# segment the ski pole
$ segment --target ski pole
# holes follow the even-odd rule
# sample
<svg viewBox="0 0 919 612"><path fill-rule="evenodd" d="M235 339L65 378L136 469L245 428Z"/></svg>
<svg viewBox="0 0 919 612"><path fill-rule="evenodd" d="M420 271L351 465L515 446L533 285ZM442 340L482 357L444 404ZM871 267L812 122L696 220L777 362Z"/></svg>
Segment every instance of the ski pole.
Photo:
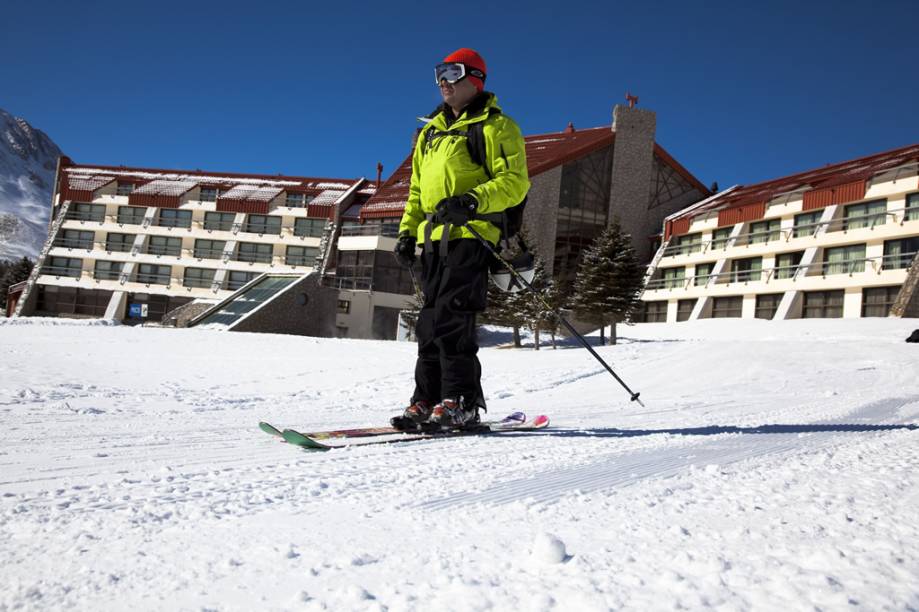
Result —
<svg viewBox="0 0 919 612"><path fill-rule="evenodd" d="M473 227L467 223L464 227L487 248L489 252L503 264L516 280L525 286L546 309L554 314L563 324L568 331L579 340L584 347L589 351L630 395L630 401L637 401L640 406L646 407L639 398L640 393L632 391L628 386L589 344L585 338L562 316L559 310L552 307L542 298L531 284L508 262L501 257L487 240Z"/></svg>

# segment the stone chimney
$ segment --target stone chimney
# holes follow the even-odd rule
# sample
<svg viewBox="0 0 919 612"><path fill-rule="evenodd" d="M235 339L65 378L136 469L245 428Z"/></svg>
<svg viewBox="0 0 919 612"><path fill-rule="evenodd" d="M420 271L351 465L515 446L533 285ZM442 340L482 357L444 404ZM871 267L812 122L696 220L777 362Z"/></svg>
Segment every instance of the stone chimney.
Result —
<svg viewBox="0 0 919 612"><path fill-rule="evenodd" d="M613 110L613 129L615 133L610 200L610 219L618 217L624 231L631 234L640 263L650 259L650 245L645 238L660 231L658 220L648 214L651 192L651 182L654 170L653 157L656 128L656 113L650 110L620 105L616 105Z"/></svg>

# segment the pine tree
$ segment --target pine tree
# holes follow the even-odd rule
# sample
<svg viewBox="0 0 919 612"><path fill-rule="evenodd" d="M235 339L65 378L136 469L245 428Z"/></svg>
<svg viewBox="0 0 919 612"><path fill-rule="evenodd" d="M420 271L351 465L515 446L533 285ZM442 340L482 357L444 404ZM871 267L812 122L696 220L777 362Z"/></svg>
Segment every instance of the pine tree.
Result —
<svg viewBox="0 0 919 612"><path fill-rule="evenodd" d="M0 262L0 303L5 306L9 287L17 283L27 280L34 266L34 262L27 257L23 257L16 261L8 261Z"/></svg>
<svg viewBox="0 0 919 612"><path fill-rule="evenodd" d="M615 322L627 320L637 305L643 281L643 272L638 263L629 235L622 232L618 219L614 220L584 253L576 278L572 303L575 312L583 319L601 326L601 343L605 344L604 329L606 324L612 324L612 343L615 344Z"/></svg>

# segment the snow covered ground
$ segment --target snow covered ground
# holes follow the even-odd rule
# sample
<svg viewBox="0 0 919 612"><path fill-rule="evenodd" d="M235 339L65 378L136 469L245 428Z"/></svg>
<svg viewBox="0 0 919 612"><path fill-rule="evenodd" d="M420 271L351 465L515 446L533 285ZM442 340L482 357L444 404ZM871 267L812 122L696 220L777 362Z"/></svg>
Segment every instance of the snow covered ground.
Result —
<svg viewBox="0 0 919 612"><path fill-rule="evenodd" d="M585 351L574 347L537 351L488 348L481 352L492 416L515 410L550 413L555 428L544 432L452 439L308 453L279 442L256 429L259 419L304 429L383 424L409 394L414 352L411 344L111 326L28 318L0 326L0 609L169 610L478 610L845 609L919 609L919 346L903 343L917 320L715 321L621 328L622 344L597 349L644 399L645 409L635 404Z"/></svg>

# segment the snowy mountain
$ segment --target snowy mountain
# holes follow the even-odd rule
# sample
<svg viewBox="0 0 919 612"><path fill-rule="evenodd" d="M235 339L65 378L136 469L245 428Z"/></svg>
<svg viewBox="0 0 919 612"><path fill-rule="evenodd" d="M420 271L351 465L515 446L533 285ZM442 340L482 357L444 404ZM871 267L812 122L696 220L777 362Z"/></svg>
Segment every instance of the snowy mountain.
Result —
<svg viewBox="0 0 919 612"><path fill-rule="evenodd" d="M50 210L50 202L57 159L61 152L57 145L43 132L34 128L22 118L15 117L0 108L0 258L36 257L46 239Z"/></svg>

